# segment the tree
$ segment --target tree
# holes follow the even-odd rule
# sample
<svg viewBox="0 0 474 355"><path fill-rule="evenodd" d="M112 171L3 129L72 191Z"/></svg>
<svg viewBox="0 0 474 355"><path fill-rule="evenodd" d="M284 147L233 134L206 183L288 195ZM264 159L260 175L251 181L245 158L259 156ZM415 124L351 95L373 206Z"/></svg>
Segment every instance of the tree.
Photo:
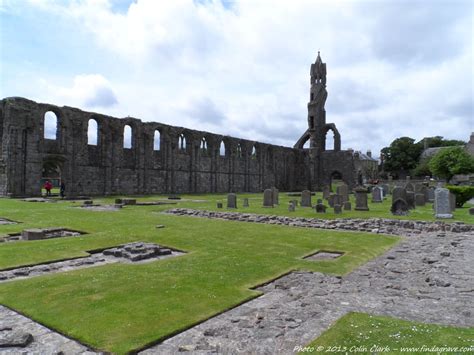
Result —
<svg viewBox="0 0 474 355"><path fill-rule="evenodd" d="M444 178L448 181L456 174L463 174L474 173L474 158L467 153L461 146L457 146L455 147L451 147L440 150L437 154L432 157L429 163L429 168L433 174L439 177Z"/></svg>
<svg viewBox="0 0 474 355"><path fill-rule="evenodd" d="M424 144L425 140L428 148L432 147L436 147L457 146L462 146L466 144L466 142L459 140L449 140L445 139L441 136L434 136L436 137L431 137L425 138L419 142Z"/></svg>
<svg viewBox="0 0 474 355"><path fill-rule="evenodd" d="M409 171L413 169L417 166L420 155L423 149L423 145L419 143L415 144L415 140L409 137L396 138L388 147L383 148L381 152L383 156L384 171L396 174L401 171Z"/></svg>

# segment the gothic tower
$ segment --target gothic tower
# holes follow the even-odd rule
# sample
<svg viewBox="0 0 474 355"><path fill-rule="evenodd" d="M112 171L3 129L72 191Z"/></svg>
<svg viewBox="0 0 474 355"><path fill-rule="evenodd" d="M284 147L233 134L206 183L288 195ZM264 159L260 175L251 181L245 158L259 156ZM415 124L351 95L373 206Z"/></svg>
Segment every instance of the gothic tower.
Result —
<svg viewBox="0 0 474 355"><path fill-rule="evenodd" d="M324 107L327 98L326 83L326 64L322 62L319 51L315 63L311 65L310 74L310 100L308 104L308 130L310 137L310 148L318 148L319 152L324 151L325 148L323 143L325 140L324 128L326 124L326 112Z"/></svg>

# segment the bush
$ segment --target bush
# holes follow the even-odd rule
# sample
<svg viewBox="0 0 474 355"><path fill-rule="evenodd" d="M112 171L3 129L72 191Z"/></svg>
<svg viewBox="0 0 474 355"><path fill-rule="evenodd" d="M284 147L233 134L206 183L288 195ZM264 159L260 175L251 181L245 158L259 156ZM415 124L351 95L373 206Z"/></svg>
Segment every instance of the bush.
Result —
<svg viewBox="0 0 474 355"><path fill-rule="evenodd" d="M449 147L441 150L434 156L431 159L428 164L429 168L434 175L444 178L448 181L456 174L468 174L474 172L474 158L469 155L462 147Z"/></svg>
<svg viewBox="0 0 474 355"><path fill-rule="evenodd" d="M461 207L465 204L464 203L468 201L472 198L474 198L474 186L447 186L447 187L456 197L456 207Z"/></svg>

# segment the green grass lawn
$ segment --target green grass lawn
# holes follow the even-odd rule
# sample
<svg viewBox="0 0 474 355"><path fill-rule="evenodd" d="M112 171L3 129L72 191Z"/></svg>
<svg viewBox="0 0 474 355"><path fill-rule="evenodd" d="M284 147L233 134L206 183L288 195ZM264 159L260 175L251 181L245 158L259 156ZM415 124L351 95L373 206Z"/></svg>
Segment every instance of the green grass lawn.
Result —
<svg viewBox="0 0 474 355"><path fill-rule="evenodd" d="M459 328L412 322L381 316L375 316L359 313L350 313L340 319L328 330L317 339L306 346L305 352L301 350L300 354L313 353L338 352L361 353L365 354L370 353L397 354L401 353L418 354L434 353L439 354L457 354L474 352L474 328ZM436 346L440 351L431 351ZM458 348L458 350L450 350L445 348Z"/></svg>
<svg viewBox="0 0 474 355"><path fill-rule="evenodd" d="M171 335L259 295L252 287L270 280L291 270L301 269L336 274L344 274L363 264L394 245L399 238L364 233L344 232L182 217L160 213L172 207L186 207L216 210L216 201L225 201L225 195L186 195L176 206L129 206L117 212L100 212L77 208L80 203L62 201L57 203L34 203L0 198L0 216L21 222L21 224L0 226L0 235L35 227L64 227L81 230L90 233L81 237L63 238L39 241L0 243L0 270L15 267L87 255L87 251L134 241L154 242L188 252L182 256L139 265L114 264L0 284L0 303L15 309L46 325L98 349L121 353L125 353ZM381 204L370 204L371 212L346 212L337 216L331 212L319 216L309 208L298 208L296 213L287 212L287 201L292 198L280 193L280 206L273 208L262 208L262 194L239 194L239 207L244 196L250 198L250 207L237 209L246 212L326 218L343 217L390 217L388 201ZM300 258L318 250L345 251L344 257L329 261L307 261ZM433 219L430 206L414 211L409 218ZM455 219L473 223L466 210L456 210ZM102 198L95 202L111 203L114 198ZM166 197L154 196L139 198L148 201ZM155 229L156 224L166 225L164 229Z"/></svg>

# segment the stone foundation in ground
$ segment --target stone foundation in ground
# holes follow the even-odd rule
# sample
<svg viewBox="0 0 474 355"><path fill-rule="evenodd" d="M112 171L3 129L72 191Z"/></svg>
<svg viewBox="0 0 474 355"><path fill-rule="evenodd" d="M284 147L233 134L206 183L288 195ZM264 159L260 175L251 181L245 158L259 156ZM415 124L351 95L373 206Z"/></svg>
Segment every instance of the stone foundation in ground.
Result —
<svg viewBox="0 0 474 355"><path fill-rule="evenodd" d="M0 271L0 283L20 279L29 278L46 274L63 272L115 263L146 262L182 255L185 252L174 250L151 243L134 242L101 251L91 252L91 256L82 258L78 258L55 262L35 265L33 266L23 267L2 271Z"/></svg>
<svg viewBox="0 0 474 355"><path fill-rule="evenodd" d="M391 250L347 275L340 277L308 272L293 272L257 289L265 294L257 298L200 324L142 352L142 354L173 353L184 351L225 354L233 353L284 354L292 353L296 346L304 346L323 333L338 319L349 312L361 312L376 315L383 315L412 321L462 327L474 327L474 275L472 271L474 267L474 233L432 232L407 237Z"/></svg>
<svg viewBox="0 0 474 355"><path fill-rule="evenodd" d="M400 235L411 234L420 234L421 232L448 231L456 233L469 232L474 232L474 225L471 225L458 222L451 223L408 220L402 220L378 218L360 219L339 219L329 220L314 218L292 217L234 212L219 212L181 208L167 210L165 213L173 214L183 216L190 216L204 218L230 220L244 222L259 223L283 225L310 228L334 229Z"/></svg>

